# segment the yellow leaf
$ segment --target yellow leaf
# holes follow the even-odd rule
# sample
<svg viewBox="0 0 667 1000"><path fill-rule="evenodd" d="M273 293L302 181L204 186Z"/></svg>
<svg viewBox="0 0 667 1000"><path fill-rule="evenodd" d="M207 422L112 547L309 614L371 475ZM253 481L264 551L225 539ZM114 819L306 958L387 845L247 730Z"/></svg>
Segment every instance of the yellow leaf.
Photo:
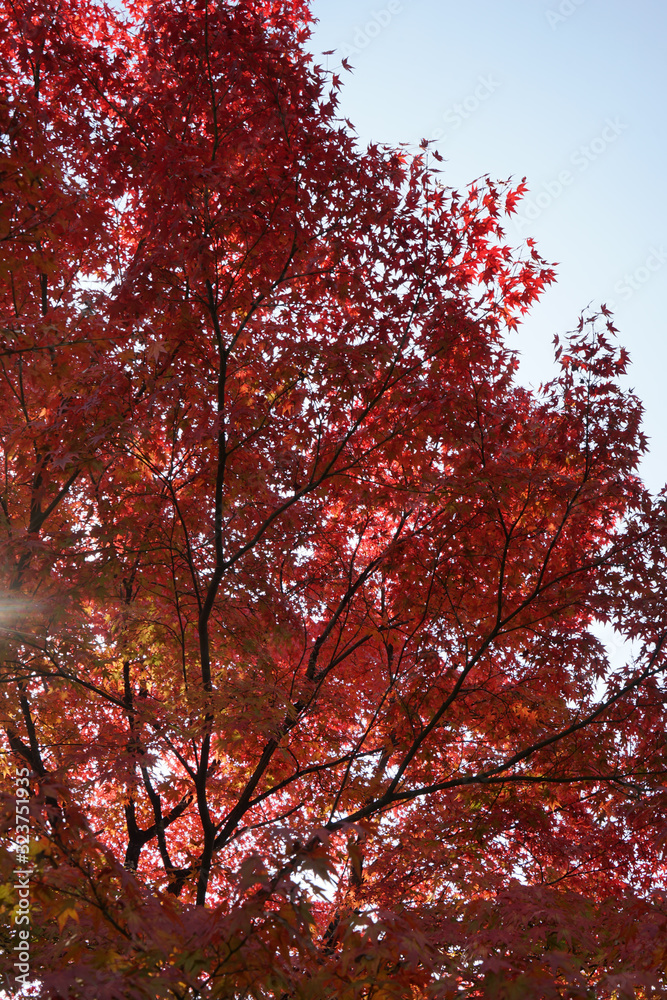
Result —
<svg viewBox="0 0 667 1000"><path fill-rule="evenodd" d="M70 907L61 912L58 917L58 923L59 929L61 932L65 924L70 917L78 923L79 921L78 914L75 908Z"/></svg>

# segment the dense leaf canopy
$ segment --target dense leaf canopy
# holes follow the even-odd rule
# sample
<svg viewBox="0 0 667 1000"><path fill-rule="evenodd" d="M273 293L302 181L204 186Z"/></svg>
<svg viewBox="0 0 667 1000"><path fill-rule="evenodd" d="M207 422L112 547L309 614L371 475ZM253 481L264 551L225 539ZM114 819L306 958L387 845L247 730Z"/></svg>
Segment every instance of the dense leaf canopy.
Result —
<svg viewBox="0 0 667 1000"><path fill-rule="evenodd" d="M667 638L664 501L649 497L635 471L644 448L639 401L620 386L627 362L605 307L557 345L560 376L536 392L518 385L510 333L553 275L532 244L512 250L501 229L524 187L482 179L461 194L444 186L433 149L360 148L336 110L340 79L316 66L307 51L310 14L302 0L138 0L110 8L89 0L3 0L0 177L0 503L3 789L2 968L12 983L18 902L12 872L25 856L15 829L15 774L29 774L31 843L30 974L39 996L57 998L313 998L597 998L665 996L667 948L664 646ZM603 623L625 656L611 659L599 636Z"/></svg>

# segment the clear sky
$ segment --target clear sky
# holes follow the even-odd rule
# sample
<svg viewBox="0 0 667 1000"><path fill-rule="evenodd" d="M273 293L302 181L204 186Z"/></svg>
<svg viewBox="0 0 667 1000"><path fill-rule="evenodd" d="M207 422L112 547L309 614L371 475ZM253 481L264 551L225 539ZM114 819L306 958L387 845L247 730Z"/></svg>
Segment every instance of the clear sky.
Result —
<svg viewBox="0 0 667 1000"><path fill-rule="evenodd" d="M604 302L614 309L620 340L630 351L633 363L626 383L643 399L650 450L641 471L654 491L667 483L667 346L665 312L667 277L667 207L664 189L667 154L667 3L660 0L463 0L313 0L312 9L318 20L309 48L324 66L328 60L320 53L334 48L352 64L355 73L344 73L340 112L354 122L361 142L417 143L433 137L446 161L443 182L458 188L484 173L498 179L526 177L531 191L506 231L511 243L533 236L543 256L558 264L558 283L547 292L510 345L522 351L521 379L535 385L552 376L552 336L573 328L582 309ZM340 58L328 56L329 69L337 68Z"/></svg>

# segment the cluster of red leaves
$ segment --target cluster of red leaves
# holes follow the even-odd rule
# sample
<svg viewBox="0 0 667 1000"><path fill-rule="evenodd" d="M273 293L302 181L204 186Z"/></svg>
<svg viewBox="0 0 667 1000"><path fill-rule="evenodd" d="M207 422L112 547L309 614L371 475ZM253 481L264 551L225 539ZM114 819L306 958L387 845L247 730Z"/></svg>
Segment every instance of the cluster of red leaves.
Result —
<svg viewBox="0 0 667 1000"><path fill-rule="evenodd" d="M306 53L310 12L301 0L137 0L119 9L89 0L5 0L1 43L0 378L1 708L7 783L0 814L9 838L13 824L12 767L30 768L33 835L32 972L41 996L57 998L487 998L649 997L665 988L664 805L665 511L647 495L634 471L644 446L638 400L618 387L627 362L606 313L585 319L559 352L561 375L537 394L518 387L505 338L553 276L530 242L523 257L505 244L501 224L524 188L480 181L463 195L442 186L425 147L416 154L373 146L363 152L336 116L338 79L322 72ZM4 852L2 969L12 978L13 851ZM595 635L599 621L634 643L634 659L621 669Z"/></svg>

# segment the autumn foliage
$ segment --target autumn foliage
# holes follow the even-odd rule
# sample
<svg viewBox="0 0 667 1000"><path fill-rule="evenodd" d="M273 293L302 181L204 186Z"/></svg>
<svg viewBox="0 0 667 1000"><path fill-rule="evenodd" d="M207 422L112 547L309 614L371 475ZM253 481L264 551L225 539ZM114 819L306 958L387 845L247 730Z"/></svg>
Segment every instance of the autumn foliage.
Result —
<svg viewBox="0 0 667 1000"><path fill-rule="evenodd" d="M3 0L0 177L0 502L3 796L2 970L13 983L14 772L29 769L31 822L31 978L40 997L92 1000L255 998L327 1000L662 997L667 986L665 651L667 632L664 498L651 499L635 473L642 451L641 404L618 382L628 363L604 306L557 346L561 374L537 392L518 385L510 332L554 275L531 243L515 252L501 228L524 188L482 179L461 195L445 186L434 149L360 148L336 109L340 79L316 66L308 52L309 6L300 0L135 0L110 7L88 0ZM603 624L624 655L611 657L598 635Z"/></svg>

